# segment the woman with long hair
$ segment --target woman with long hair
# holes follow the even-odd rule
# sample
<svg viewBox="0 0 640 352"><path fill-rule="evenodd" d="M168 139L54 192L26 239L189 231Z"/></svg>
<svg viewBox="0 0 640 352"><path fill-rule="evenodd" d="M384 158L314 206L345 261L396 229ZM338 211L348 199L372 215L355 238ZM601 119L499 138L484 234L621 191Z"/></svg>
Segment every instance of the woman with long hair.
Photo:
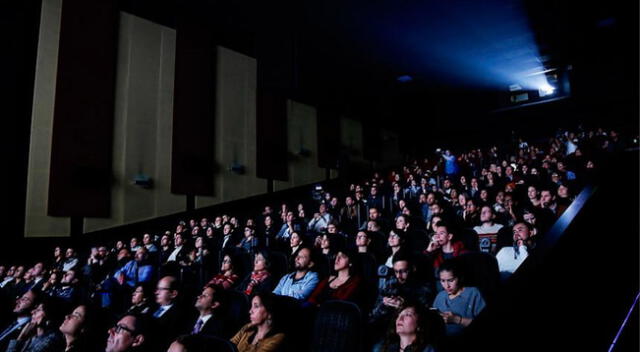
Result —
<svg viewBox="0 0 640 352"><path fill-rule="evenodd" d="M212 278L208 284L218 285L224 288L224 289L228 289L234 286L238 280L239 277L236 271L235 260L231 254L225 254L222 261L221 266L220 273L216 275Z"/></svg>
<svg viewBox="0 0 640 352"><path fill-rule="evenodd" d="M358 292L360 287L360 277L355 275L355 270L356 266L354 263L357 257L355 253L347 250L339 250L335 257L333 269L335 273L324 280L320 282L308 300L309 304L319 305L328 300L332 300L336 299L353 301L357 299Z"/></svg>
<svg viewBox="0 0 640 352"><path fill-rule="evenodd" d="M98 329L93 329L96 322L100 320L96 316L96 312L87 305L79 305L69 314L65 316L65 318L59 329L63 335L66 343L64 350L66 352L84 352L98 349L90 346L95 345L95 341L93 340Z"/></svg>
<svg viewBox="0 0 640 352"><path fill-rule="evenodd" d="M446 333L448 336L459 335L477 316L484 308L486 304L478 288L465 286L464 280L458 267L455 263L449 260L444 262L439 268L439 277L443 290L436 297L432 306L438 310L446 326Z"/></svg>
<svg viewBox="0 0 640 352"><path fill-rule="evenodd" d="M235 336L230 341L237 346L238 352L264 352L277 351L286 336L281 332L279 326L279 311L276 307L276 298L271 292L261 292L253 296L249 312L250 322L241 328Z"/></svg>
<svg viewBox="0 0 640 352"><path fill-rule="evenodd" d="M243 292L247 295L251 295L263 291L271 291L273 288L273 280L270 271L271 262L268 253L265 251L258 251L254 256L254 262L253 271L247 275L238 287L239 291Z"/></svg>

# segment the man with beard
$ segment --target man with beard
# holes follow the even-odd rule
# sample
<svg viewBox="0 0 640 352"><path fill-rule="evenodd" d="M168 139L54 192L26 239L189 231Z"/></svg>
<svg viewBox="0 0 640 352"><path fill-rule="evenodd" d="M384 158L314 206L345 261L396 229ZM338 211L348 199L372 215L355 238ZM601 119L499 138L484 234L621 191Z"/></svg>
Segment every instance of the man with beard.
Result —
<svg viewBox="0 0 640 352"><path fill-rule="evenodd" d="M308 298L315 288L319 281L317 273L310 270L314 265L314 261L312 257L312 251L306 247L299 250L295 260L295 271L282 277L282 278L273 292L274 293L279 295L288 296L304 301Z"/></svg>

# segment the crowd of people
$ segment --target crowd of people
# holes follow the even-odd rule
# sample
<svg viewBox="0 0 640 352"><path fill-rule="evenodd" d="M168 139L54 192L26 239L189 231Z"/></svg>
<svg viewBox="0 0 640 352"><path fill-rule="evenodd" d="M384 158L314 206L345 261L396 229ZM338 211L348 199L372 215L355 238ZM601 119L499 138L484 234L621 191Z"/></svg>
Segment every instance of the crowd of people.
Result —
<svg viewBox="0 0 640 352"><path fill-rule="evenodd" d="M52 257L35 262L0 266L0 292L12 314L3 314L0 329L0 351L204 351L214 338L234 344L239 351L307 350L311 347L292 334L288 303L311 317L325 302L335 300L353 302L359 307L367 332L364 344L369 351L436 351L461 334L490 302L495 283L486 278L471 275L468 264L493 263L499 280L507 280L536 248L552 224L565 211L581 188L593 178L602 158L623 148L621 138L614 130L580 130L562 131L538 144L521 139L508 146L473 149L457 153L440 149L425 159L413 161L387 173L377 172L337 193L319 192L309 199L284 200L278 207L266 206L260 214L222 215L185 221L163 233L146 233L109 244L97 242L93 248L80 249L55 247ZM301 319L294 323L312 330L313 320Z"/></svg>

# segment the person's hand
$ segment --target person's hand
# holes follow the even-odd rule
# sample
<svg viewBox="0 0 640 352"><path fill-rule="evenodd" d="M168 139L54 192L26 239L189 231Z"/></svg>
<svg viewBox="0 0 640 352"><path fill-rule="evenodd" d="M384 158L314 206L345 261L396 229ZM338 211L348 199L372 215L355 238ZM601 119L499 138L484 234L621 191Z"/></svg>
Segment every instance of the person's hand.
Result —
<svg viewBox="0 0 640 352"><path fill-rule="evenodd" d="M384 297L383 300L383 304L395 308L399 308L404 303L404 299L401 297Z"/></svg>
<svg viewBox="0 0 640 352"><path fill-rule="evenodd" d="M427 252L432 252L436 250L440 247L439 243L433 239L432 239L429 244L427 248L426 247Z"/></svg>
<svg viewBox="0 0 640 352"><path fill-rule="evenodd" d="M318 220L320 218L320 214L318 213L314 213L314 219Z"/></svg>
<svg viewBox="0 0 640 352"><path fill-rule="evenodd" d="M117 282L121 285L123 285L125 280L125 276L124 273L120 273L117 278Z"/></svg>
<svg viewBox="0 0 640 352"><path fill-rule="evenodd" d="M442 317L445 324L460 324L461 322L462 317L454 314L452 312L448 311L446 312L441 312L440 315Z"/></svg>

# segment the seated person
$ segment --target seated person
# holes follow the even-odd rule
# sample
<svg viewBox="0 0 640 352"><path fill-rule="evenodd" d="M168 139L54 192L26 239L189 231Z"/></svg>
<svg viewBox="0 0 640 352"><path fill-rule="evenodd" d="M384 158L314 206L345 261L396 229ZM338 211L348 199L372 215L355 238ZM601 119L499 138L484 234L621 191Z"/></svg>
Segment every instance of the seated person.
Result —
<svg viewBox="0 0 640 352"><path fill-rule="evenodd" d="M277 351L286 336L279 330L279 316L275 306L275 298L272 293L263 292L255 295L251 301L251 307L249 311L250 322L241 328L235 336L231 338L231 342L236 345L239 352L259 351L264 352Z"/></svg>
<svg viewBox="0 0 640 352"><path fill-rule="evenodd" d="M442 221L436 224L435 231L428 246L427 247L424 253L431 257L433 261L433 267L437 270L442 263L447 259L457 257L467 252L462 242L456 240L455 234L450 229L450 225Z"/></svg>
<svg viewBox="0 0 640 352"><path fill-rule="evenodd" d="M395 315L395 324L390 325L386 338L381 342L374 346L373 352L432 352L436 351L435 347L443 334L444 328L440 319L433 313L425 309L423 305L407 302L405 302Z"/></svg>
<svg viewBox="0 0 640 352"><path fill-rule="evenodd" d="M124 352L137 350L143 348L149 344L150 337L148 334L149 325L146 317L142 316L126 314L113 327L108 330L108 337L105 352Z"/></svg>
<svg viewBox="0 0 640 352"><path fill-rule="evenodd" d="M319 281L317 273L310 270L314 267L314 262L311 249L304 247L299 250L295 259L295 271L282 277L282 278L273 292L278 295L282 295L292 297L301 300L306 300L311 294L318 284Z"/></svg>
<svg viewBox="0 0 640 352"><path fill-rule="evenodd" d="M225 254L223 258L221 266L220 273L213 277L208 284L214 285L218 285L226 289L233 287L238 280L238 275L236 274L234 262L233 258L231 254Z"/></svg>
<svg viewBox="0 0 640 352"><path fill-rule="evenodd" d="M270 267L270 260L266 251L260 251L255 254L253 271L247 275L243 281L238 285L237 290L244 293L249 296L255 293L263 291L271 291L273 287L273 279L269 271Z"/></svg>
<svg viewBox="0 0 640 352"><path fill-rule="evenodd" d="M79 305L69 314L65 316L63 323L60 325L59 329L64 337L66 343L63 350L66 352L79 352L96 350L90 347L95 346L95 334L96 332L94 328L98 320L96 316L96 312L87 305Z"/></svg>
<svg viewBox="0 0 640 352"><path fill-rule="evenodd" d="M479 247L482 252L494 254L496 253L496 246L498 233L503 226L494 222L496 216L493 208L489 205L485 205L481 207L480 217L481 225L473 227L473 230L479 235Z"/></svg>
<svg viewBox="0 0 640 352"><path fill-rule="evenodd" d="M62 314L58 310L60 304L44 297L35 307L31 312L31 321L22 328L20 334L14 339L10 340L6 352L25 352L56 351L62 349L64 345L64 341L61 334L57 328L59 326Z"/></svg>
<svg viewBox="0 0 640 352"><path fill-rule="evenodd" d="M390 279L386 280L384 288L380 292L369 316L369 321L374 329L385 327L395 311L403 305L405 301L412 301L422 305L425 309L429 307L434 297L434 289L418 280L415 275L415 266L408 256L402 252L394 257L393 268L394 276Z"/></svg>
<svg viewBox="0 0 640 352"><path fill-rule="evenodd" d="M199 313L198 317L194 323L190 334L195 334L210 335L225 338L229 338L232 332L228 331L227 324L225 324L225 318L223 313L227 302L226 292L222 287L213 285L206 285L202 292L197 298L195 306Z"/></svg>
<svg viewBox="0 0 640 352"><path fill-rule="evenodd" d="M513 227L513 246L508 246L504 247L497 253L496 257L500 271L500 275L503 280L507 278L516 271L528 256L530 251L535 247L535 243L532 237L532 226L526 222L518 222Z"/></svg>
<svg viewBox="0 0 640 352"><path fill-rule="evenodd" d="M152 311L154 307L152 303L154 299L153 292L151 286L144 284L138 284L135 288L131 296L131 306L128 308L127 313L132 314L148 314Z"/></svg>
<svg viewBox="0 0 640 352"><path fill-rule="evenodd" d="M440 266L439 271L440 282L444 290L438 294L432 306L438 310L446 326L446 334L450 336L462 334L463 329L469 325L485 307L485 302L479 290L474 287L465 287L464 282L456 265L449 260Z"/></svg>
<svg viewBox="0 0 640 352"><path fill-rule="evenodd" d="M390 231L388 238L388 245L390 249L390 252L385 263L386 267L393 268L393 256L402 249L406 239L406 233L397 229Z"/></svg>
<svg viewBox="0 0 640 352"><path fill-rule="evenodd" d="M345 300L352 301L357 300L361 281L360 277L354 274L356 266L353 262L355 262L356 254L350 251L344 250L339 250L336 254L333 267L335 274L330 276L324 280L320 282L309 298L308 303L315 305L319 305L328 300Z"/></svg>

